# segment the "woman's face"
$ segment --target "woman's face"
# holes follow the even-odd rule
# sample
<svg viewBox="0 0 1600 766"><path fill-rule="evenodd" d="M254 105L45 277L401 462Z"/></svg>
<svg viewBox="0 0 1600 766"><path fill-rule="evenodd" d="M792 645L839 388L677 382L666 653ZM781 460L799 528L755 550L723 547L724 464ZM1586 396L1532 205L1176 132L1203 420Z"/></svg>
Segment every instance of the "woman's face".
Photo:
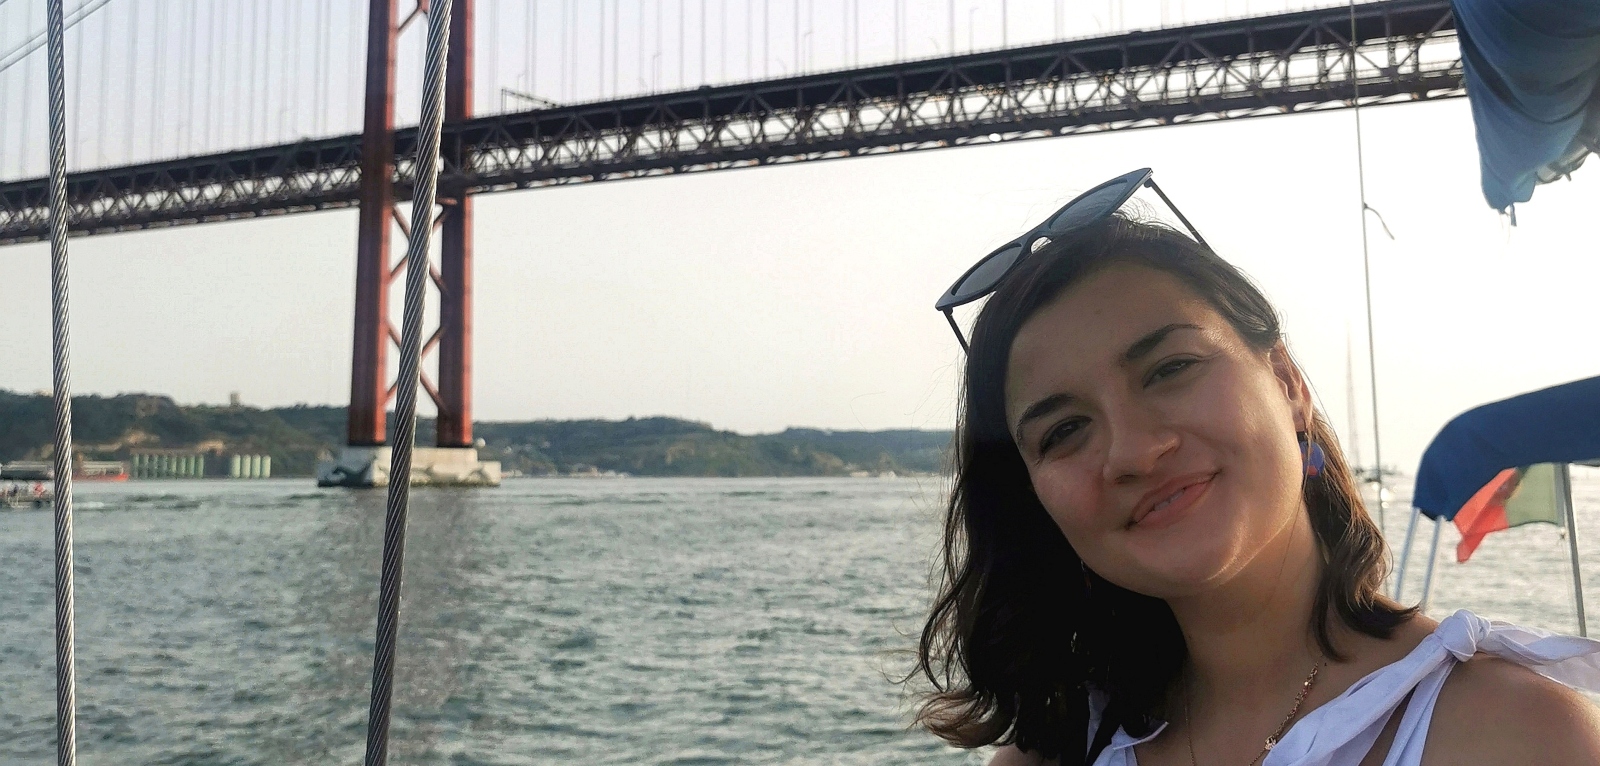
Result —
<svg viewBox="0 0 1600 766"><path fill-rule="evenodd" d="M1296 433L1307 428L1312 412L1308 390L1282 344L1268 352L1255 350L1205 301L1171 275L1141 266L1115 265L1082 280L1030 318L1015 338L1009 358L1005 391L1007 421L1042 504L1088 566L1107 580L1139 593L1167 599L1193 595L1227 582L1258 560L1282 561L1262 554L1288 545L1290 528L1306 513L1300 495L1303 471Z"/></svg>

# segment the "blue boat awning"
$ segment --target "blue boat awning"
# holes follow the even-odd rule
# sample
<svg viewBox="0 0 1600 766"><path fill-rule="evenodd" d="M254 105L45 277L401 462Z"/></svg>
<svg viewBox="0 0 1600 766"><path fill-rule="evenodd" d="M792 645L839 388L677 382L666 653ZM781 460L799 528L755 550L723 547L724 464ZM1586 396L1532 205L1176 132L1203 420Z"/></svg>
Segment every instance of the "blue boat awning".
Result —
<svg viewBox="0 0 1600 766"><path fill-rule="evenodd" d="M1425 450L1417 475L1412 505L1433 519L1451 520L1473 495L1503 470L1540 464L1586 462L1600 458L1600 376L1536 391L1474 408L1449 421Z"/></svg>
<svg viewBox="0 0 1600 766"><path fill-rule="evenodd" d="M1502 211L1531 198L1535 184L1557 179L1577 168L1590 151L1600 150L1600 26L1600 3L1595 0L1452 0L1465 68L1465 79L1479 146L1482 188L1489 206Z"/></svg>

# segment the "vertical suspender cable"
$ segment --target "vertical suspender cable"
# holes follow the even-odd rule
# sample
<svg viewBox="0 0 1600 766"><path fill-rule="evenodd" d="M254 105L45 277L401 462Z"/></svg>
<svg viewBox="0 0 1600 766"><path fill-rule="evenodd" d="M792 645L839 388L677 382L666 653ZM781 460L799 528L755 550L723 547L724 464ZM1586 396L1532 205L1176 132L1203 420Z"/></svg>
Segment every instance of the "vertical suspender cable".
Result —
<svg viewBox="0 0 1600 766"><path fill-rule="evenodd" d="M81 127L82 76L84 67L83 47L88 28L85 26L78 29L74 41L74 57L75 63L74 70L71 136L73 148L73 155L81 158L83 154L82 150L83 134Z"/></svg>
<svg viewBox="0 0 1600 766"><path fill-rule="evenodd" d="M392 688L415 427L425 289L436 192L451 9L451 0L433 0L428 11L428 31L421 117L419 129L410 235L406 257L405 300L397 391L395 434L390 468L368 736L365 766L386 766L387 760Z"/></svg>
<svg viewBox="0 0 1600 766"><path fill-rule="evenodd" d="M1374 477L1377 482L1378 525L1381 532L1384 526L1386 501L1384 497L1383 464L1381 458L1381 445L1374 329L1368 239L1367 213L1369 209L1365 195L1364 162L1360 108L1359 79L1357 75L1358 41L1357 37L1355 0L1351 0L1349 11L1350 31L1350 78L1352 89L1357 158L1358 188L1360 199L1361 232L1366 320L1369 345L1369 367L1372 404L1374 451Z"/></svg>
<svg viewBox="0 0 1600 766"><path fill-rule="evenodd" d="M139 4L137 0L133 0L130 5L130 12L126 96L127 114L123 123L125 134L125 155L122 162L130 165L134 163L134 137L137 132L135 121L136 112L135 101L137 90L135 86L138 66L138 41L139 21L138 12Z"/></svg>
<svg viewBox="0 0 1600 766"><path fill-rule="evenodd" d="M75 629L74 625L72 495L73 461L69 357L67 238L69 213L66 192L64 33L62 0L47 0L47 52L49 119L49 192L52 275L52 339L54 434L54 557L55 571L56 729L58 766L73 766L76 762L75 719Z"/></svg>
<svg viewBox="0 0 1600 766"><path fill-rule="evenodd" d="M612 9L612 67L611 71L612 77L611 97L615 99L619 96L620 38L620 0L613 0Z"/></svg>
<svg viewBox="0 0 1600 766"><path fill-rule="evenodd" d="M166 84L165 79L166 48L165 42L168 31L166 12L167 2L159 2L154 9L153 28L153 67L152 76L153 84L149 103L150 117L149 133L150 137L148 155L153 160L160 155L161 145L159 141L165 138L164 132L165 118L167 110L164 105Z"/></svg>
<svg viewBox="0 0 1600 766"><path fill-rule="evenodd" d="M307 39L315 36L301 34L304 0L294 0L285 12L289 17L287 38L292 49L285 51L288 58L289 76L286 80L285 91L285 102L280 105L286 120L288 130L283 138L292 139L305 136L308 132L302 126L303 112L292 103L290 98L298 100L306 91L301 82L301 71L302 47Z"/></svg>
<svg viewBox="0 0 1600 766"><path fill-rule="evenodd" d="M31 154L30 129L32 125L31 106L33 101L32 82L32 60L25 58L21 61L22 75L22 97L18 161L18 176L24 178L30 176L28 159ZM28 4L25 8L24 26L31 32L34 21L34 5Z"/></svg>
<svg viewBox="0 0 1600 766"><path fill-rule="evenodd" d="M103 19L100 50L97 56L100 66L100 75L97 79L97 95L95 105L96 114L104 116L110 112L105 94L107 82L110 78L111 43L112 25L109 15ZM93 131L96 135L96 164L108 163L105 136L108 131L101 129Z"/></svg>

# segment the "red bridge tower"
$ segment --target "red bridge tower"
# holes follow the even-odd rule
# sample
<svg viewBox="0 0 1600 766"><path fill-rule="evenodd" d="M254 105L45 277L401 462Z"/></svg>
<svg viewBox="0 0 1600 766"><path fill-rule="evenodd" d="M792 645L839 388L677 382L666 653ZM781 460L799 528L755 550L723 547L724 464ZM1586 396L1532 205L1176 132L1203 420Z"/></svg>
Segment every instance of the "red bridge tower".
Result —
<svg viewBox="0 0 1600 766"><path fill-rule="evenodd" d="M399 329L390 316L390 287L402 281L406 261L391 252L392 231L409 238L408 219L396 206L394 125L397 40L403 30L427 10L427 0L420 0L405 20L398 20L398 0L370 0L364 123L362 142L355 309L350 403L348 410L348 445L338 459L318 465L319 485L380 486L388 484L389 452L386 437L386 410L396 390L388 368L389 348L400 341ZM445 100L445 173L439 178L439 210L433 220L439 233L438 266L430 265L430 276L438 296L439 326L424 344L421 386L438 408L436 448L415 450L412 483L459 485L491 485L500 483L499 463L479 461L473 436L471 409L472 251L473 201L460 181L451 178L448 169L462 165L448 160L454 150L448 127L472 116L474 0L453 0ZM426 357L437 352L437 381L427 372Z"/></svg>

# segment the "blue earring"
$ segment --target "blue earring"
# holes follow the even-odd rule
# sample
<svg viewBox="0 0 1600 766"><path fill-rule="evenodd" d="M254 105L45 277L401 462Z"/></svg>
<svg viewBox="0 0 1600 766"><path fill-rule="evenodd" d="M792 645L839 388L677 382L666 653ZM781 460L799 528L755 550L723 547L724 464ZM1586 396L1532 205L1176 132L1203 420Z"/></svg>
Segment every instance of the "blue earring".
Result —
<svg viewBox="0 0 1600 766"><path fill-rule="evenodd" d="M1302 455L1305 477L1315 477L1320 475L1324 468L1326 459L1325 452L1316 442L1310 440L1305 432L1300 432L1298 436L1300 451Z"/></svg>

